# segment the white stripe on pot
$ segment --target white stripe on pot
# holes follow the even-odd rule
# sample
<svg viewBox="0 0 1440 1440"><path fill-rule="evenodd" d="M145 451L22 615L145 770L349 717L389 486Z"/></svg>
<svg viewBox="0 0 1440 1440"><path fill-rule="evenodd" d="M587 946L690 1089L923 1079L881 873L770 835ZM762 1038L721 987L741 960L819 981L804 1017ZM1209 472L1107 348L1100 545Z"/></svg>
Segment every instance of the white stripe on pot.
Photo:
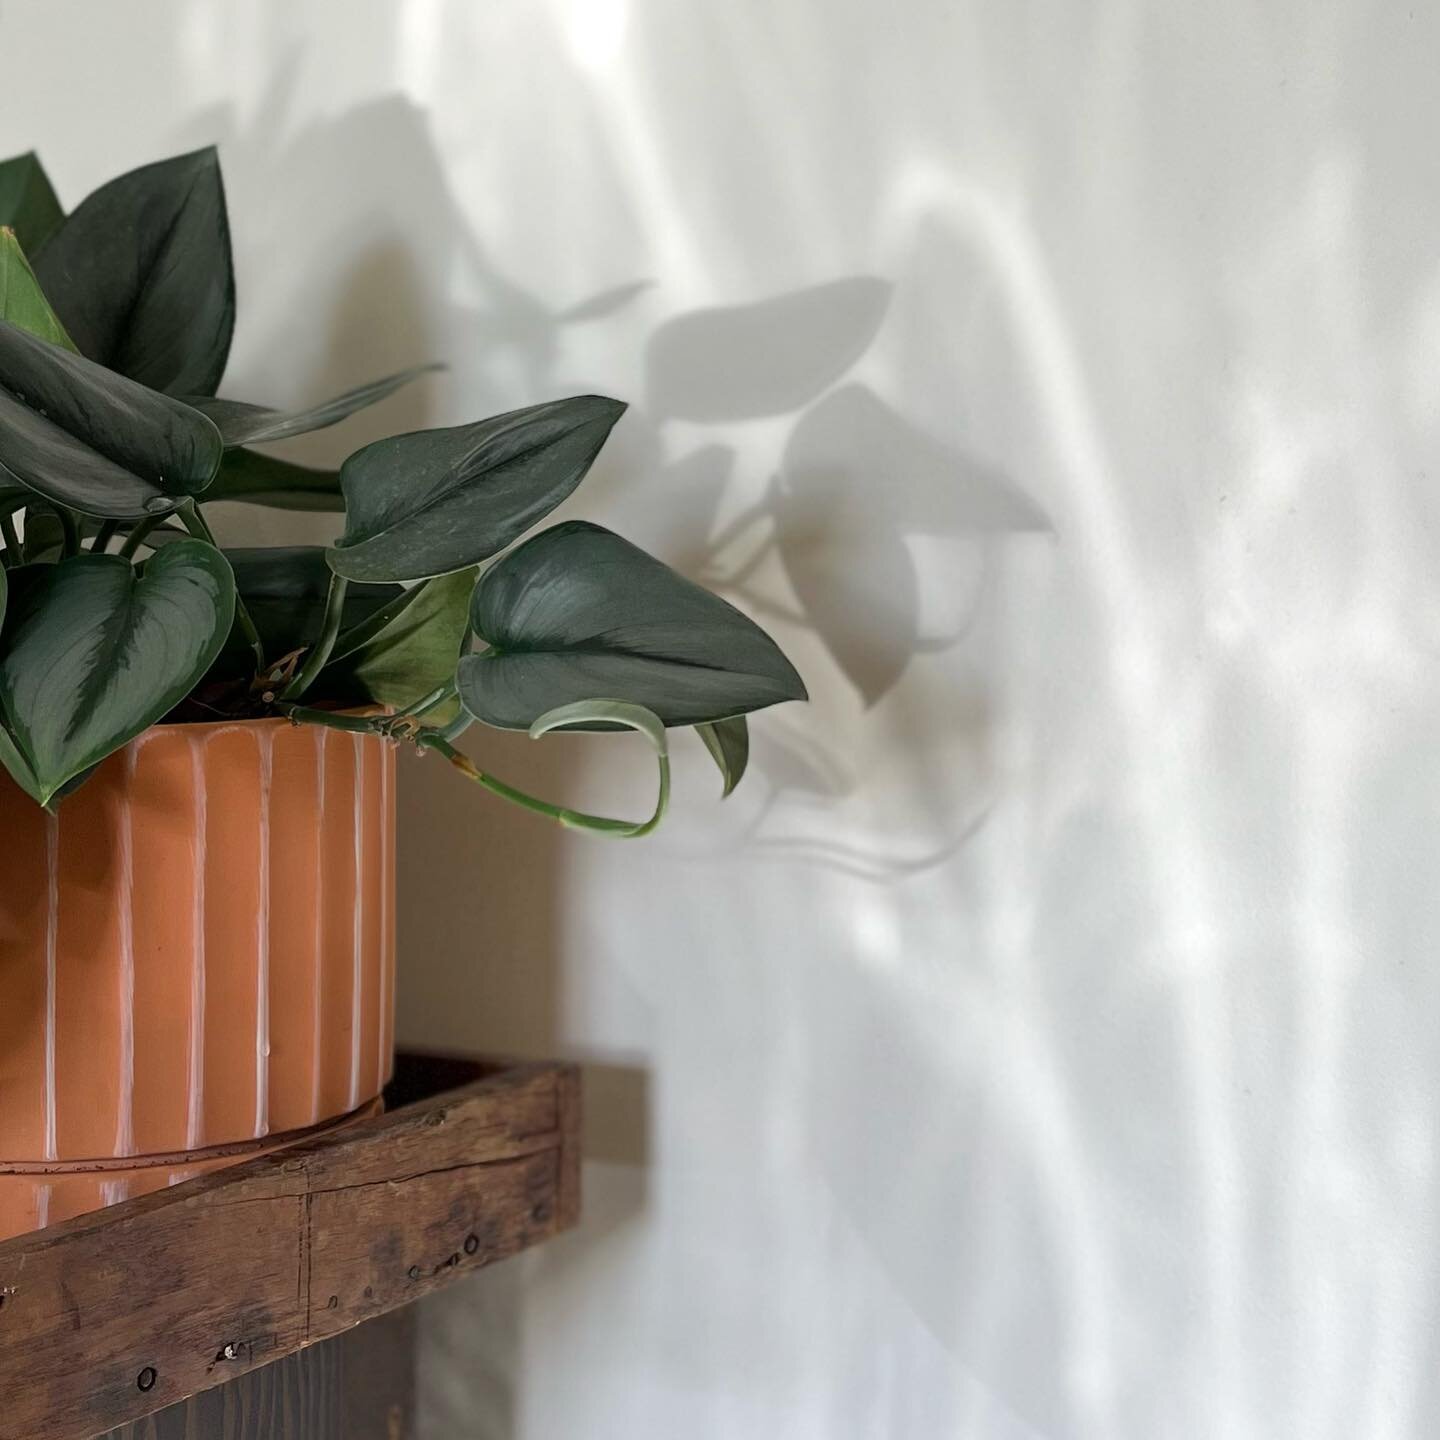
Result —
<svg viewBox="0 0 1440 1440"><path fill-rule="evenodd" d="M119 980L119 1037L118 1087L114 1152L117 1157L133 1154L134 1086L134 1030L135 974L133 895L133 801L135 773L144 741L142 737L136 739L125 751L125 786L120 806L117 902L120 957Z"/></svg>
<svg viewBox="0 0 1440 1440"><path fill-rule="evenodd" d="M46 1160L57 1160L56 1024L57 958L59 922L59 815L51 811L46 817L47 912L46 933L45 1069L45 1117L44 1151ZM45 1187L46 1214L48 1214L49 1187Z"/></svg>
<svg viewBox="0 0 1440 1440"><path fill-rule="evenodd" d="M318 1123L321 1110L323 1069L322 1065L324 985L324 871L326 820L326 745L328 730L322 725L313 728L317 783L316 869L315 908L315 947L313 973L314 1003L313 1088L312 1123Z"/></svg>
<svg viewBox="0 0 1440 1440"><path fill-rule="evenodd" d="M131 1182L128 1178L111 1181L104 1181L100 1186L102 1206L108 1206L123 1202L130 1197Z"/></svg>
<svg viewBox="0 0 1440 1440"><path fill-rule="evenodd" d="M352 1110L359 1104L361 1052L362 1048L363 926L364 877L363 872L364 798L364 753L361 734L353 734L354 778L353 828L354 834L355 885L353 909L353 951L351 1011L352 1049L348 1108Z"/></svg>
<svg viewBox="0 0 1440 1440"><path fill-rule="evenodd" d="M193 1149L203 1145L205 1008L206 996L205 907L205 869L207 862L207 798L205 764L205 737L188 736L193 794L192 868L193 876L192 912L192 963L189 1068L189 1107L187 1119L187 1147Z"/></svg>
<svg viewBox="0 0 1440 1440"><path fill-rule="evenodd" d="M386 1036L390 999L388 979L389 962L389 876L391 863L389 822L392 752L383 745L380 750L380 792L379 807L380 893L378 899L379 937L378 959L379 973L378 998L378 1063L376 1075L376 1085L384 1085L388 1059Z"/></svg>
<svg viewBox="0 0 1440 1440"><path fill-rule="evenodd" d="M254 1133L257 1138L269 1133L270 979L270 801L273 764L273 731L268 727L258 727L255 733L259 753L261 785L259 807L259 902L257 920L256 1104Z"/></svg>

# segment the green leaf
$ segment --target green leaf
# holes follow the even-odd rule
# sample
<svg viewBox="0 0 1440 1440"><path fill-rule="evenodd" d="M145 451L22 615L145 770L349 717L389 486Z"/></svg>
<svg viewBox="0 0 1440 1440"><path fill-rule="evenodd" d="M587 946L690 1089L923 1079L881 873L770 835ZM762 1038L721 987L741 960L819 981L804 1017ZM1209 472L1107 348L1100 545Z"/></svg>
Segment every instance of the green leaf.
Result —
<svg viewBox="0 0 1440 1440"><path fill-rule="evenodd" d="M0 226L0 319L10 322L48 342L63 346L73 351L75 347L48 303L13 229Z"/></svg>
<svg viewBox="0 0 1440 1440"><path fill-rule="evenodd" d="M40 161L33 151L0 163L0 226L13 228L25 249L35 252L63 221L64 213Z"/></svg>
<svg viewBox="0 0 1440 1440"><path fill-rule="evenodd" d="M413 600L371 639L347 652L339 647L318 679L313 693L333 702L357 702L369 699L401 710L452 680L462 648L468 639L468 610L477 572L472 569L433 579L420 586ZM458 713L458 700L426 712L426 724L445 724Z"/></svg>
<svg viewBox="0 0 1440 1440"><path fill-rule="evenodd" d="M275 660L313 644L321 631L331 577L323 546L226 549L224 554L233 571L236 589L257 627L267 656ZM403 592L396 585L351 585L345 594L342 624L357 626ZM237 626L216 663L217 674L252 673L254 666L253 651Z"/></svg>
<svg viewBox="0 0 1440 1440"><path fill-rule="evenodd" d="M25 518L23 542L26 563L58 560L64 547L65 531L60 517L53 511L38 508L27 513Z"/></svg>
<svg viewBox="0 0 1440 1440"><path fill-rule="evenodd" d="M232 447L277 441L334 425L360 410L382 400L423 374L445 368L434 363L411 368L385 378L370 382L320 404L299 411L285 412L245 402L208 397L187 397L190 403L214 420L227 446Z"/></svg>
<svg viewBox="0 0 1440 1440"><path fill-rule="evenodd" d="M655 810L646 821L629 822L562 809L555 815L562 826L622 838L639 838L656 829L667 810L670 792L670 770L667 738L660 718L642 706L610 700L583 700L558 707L538 717L529 728L530 739L538 739L554 730L629 728L645 736L656 753L659 767L659 785Z"/></svg>
<svg viewBox="0 0 1440 1440"><path fill-rule="evenodd" d="M492 648L488 654L464 657L456 671L461 699L474 717L499 728L528 728L538 716L554 707L598 696L645 706L669 726L715 721L788 700L807 698L804 686L794 668L764 631L733 607L609 531L585 522L568 522L548 529L513 551L485 573L475 591L471 626Z"/></svg>
<svg viewBox="0 0 1440 1440"><path fill-rule="evenodd" d="M0 716L36 780L37 799L47 805L68 780L101 760L170 711L205 673L229 631L234 607L234 587L230 568L218 550L198 540L171 544L151 557L139 573L120 556L87 554L11 573L15 588L5 620L0 661Z"/></svg>
<svg viewBox="0 0 1440 1440"><path fill-rule="evenodd" d="M584 476L625 407L620 402L596 396L583 396L539 405L460 427L412 433L375 442L348 458L341 470L347 517L346 532L330 553L330 566L343 577L366 580L409 580L461 570L499 552L567 497Z"/></svg>
<svg viewBox="0 0 1440 1440"><path fill-rule="evenodd" d="M234 325L235 295L226 204L217 153L210 148L139 168L97 189L66 219L33 258L37 275L57 313L84 355L147 386L176 395L213 395L224 371Z"/></svg>
<svg viewBox="0 0 1440 1440"><path fill-rule="evenodd" d="M749 751L749 734L747 719L743 715L694 726L697 732L720 771L723 783L722 800L730 795L743 777L748 765Z"/></svg>
<svg viewBox="0 0 1440 1440"><path fill-rule="evenodd" d="M338 471L311 468L245 449L232 449L225 452L215 479L205 493L206 502L225 500L258 504L280 509L337 513L345 510Z"/></svg>
<svg viewBox="0 0 1440 1440"><path fill-rule="evenodd" d="M209 484L224 452L214 423L188 406L127 379L78 355L39 339L11 323L0 320L0 471L49 499L94 517L123 519L168 512Z"/></svg>

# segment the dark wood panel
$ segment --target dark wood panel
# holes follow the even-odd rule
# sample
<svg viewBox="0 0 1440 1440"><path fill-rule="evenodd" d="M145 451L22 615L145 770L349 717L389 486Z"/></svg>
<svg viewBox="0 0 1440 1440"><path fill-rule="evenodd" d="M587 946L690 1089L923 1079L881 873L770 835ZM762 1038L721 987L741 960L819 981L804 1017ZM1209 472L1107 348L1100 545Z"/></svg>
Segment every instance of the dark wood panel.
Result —
<svg viewBox="0 0 1440 1440"><path fill-rule="evenodd" d="M418 1298L458 1275L537 1243L574 1223L578 1213L579 1081L572 1066L535 1064L511 1067L330 1135L0 1246L0 1440L83 1440L265 1366ZM276 1404L280 1394L261 1385L250 1405Z"/></svg>

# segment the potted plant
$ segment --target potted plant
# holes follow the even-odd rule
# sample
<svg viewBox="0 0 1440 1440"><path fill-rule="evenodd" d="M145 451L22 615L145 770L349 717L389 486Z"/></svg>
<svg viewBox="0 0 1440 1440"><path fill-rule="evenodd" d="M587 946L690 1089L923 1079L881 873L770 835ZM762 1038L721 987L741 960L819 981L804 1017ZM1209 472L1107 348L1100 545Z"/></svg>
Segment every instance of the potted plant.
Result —
<svg viewBox="0 0 1440 1440"><path fill-rule="evenodd" d="M806 694L797 673L767 635L738 611L601 526L569 520L522 539L579 485L625 406L597 395L555 400L466 425L394 436L360 448L334 473L286 463L262 447L336 422L414 379L410 370L297 412L217 397L234 328L235 296L223 184L213 149L148 165L106 184L66 216L34 155L0 163L0 818L8 844L0 902L0 1234L46 1222L364 1110L388 1078L392 1035L394 751L402 743L445 758L463 778L558 823L613 837L639 837L660 821L669 793L666 728L695 727L721 769L727 795L746 768L746 713ZM658 757L658 800L645 820L583 814L519 791L472 762L455 743L475 723L541 735L556 729L639 731ZM225 550L217 546L203 507L217 499L344 513L344 531L331 547Z"/></svg>

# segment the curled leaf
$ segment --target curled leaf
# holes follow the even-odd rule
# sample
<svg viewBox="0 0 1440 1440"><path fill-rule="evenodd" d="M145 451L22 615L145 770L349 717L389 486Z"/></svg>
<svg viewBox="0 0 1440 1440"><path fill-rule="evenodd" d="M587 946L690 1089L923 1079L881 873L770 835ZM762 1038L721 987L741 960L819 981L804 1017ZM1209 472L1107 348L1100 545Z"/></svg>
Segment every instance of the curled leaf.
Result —
<svg viewBox="0 0 1440 1440"><path fill-rule="evenodd" d="M538 739L554 730L601 727L607 729L619 727L631 729L645 736L656 753L659 769L659 785L656 805L651 816L643 822L627 822L563 809L556 817L562 825L620 838L639 838L657 827L667 810L670 791L670 769L665 729L658 716L644 707L613 700L587 700L561 706L537 718L528 731L531 739Z"/></svg>

